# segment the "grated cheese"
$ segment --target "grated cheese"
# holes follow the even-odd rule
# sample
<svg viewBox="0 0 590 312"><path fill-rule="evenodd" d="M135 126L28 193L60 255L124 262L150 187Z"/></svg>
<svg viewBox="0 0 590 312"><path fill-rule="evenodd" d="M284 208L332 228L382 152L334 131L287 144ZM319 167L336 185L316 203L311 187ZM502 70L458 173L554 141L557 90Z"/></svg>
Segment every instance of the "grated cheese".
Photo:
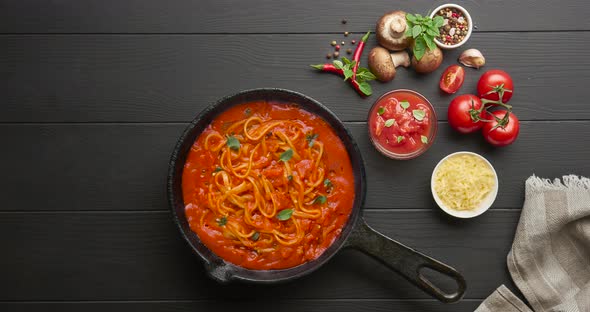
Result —
<svg viewBox="0 0 590 312"><path fill-rule="evenodd" d="M439 166L434 176L434 188L436 193L445 206L452 209L459 210L471 210L478 207L485 198L495 188L495 177L494 173L488 164L482 159L476 156L468 154L459 154L448 158Z"/></svg>

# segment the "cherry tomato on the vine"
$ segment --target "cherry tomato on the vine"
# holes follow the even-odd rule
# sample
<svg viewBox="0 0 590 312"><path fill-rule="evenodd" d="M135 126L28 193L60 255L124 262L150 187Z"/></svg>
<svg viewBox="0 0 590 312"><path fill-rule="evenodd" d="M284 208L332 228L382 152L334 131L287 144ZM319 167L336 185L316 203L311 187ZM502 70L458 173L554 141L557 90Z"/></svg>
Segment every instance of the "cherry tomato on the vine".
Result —
<svg viewBox="0 0 590 312"><path fill-rule="evenodd" d="M482 102L477 96L470 94L464 94L456 97L452 100L448 108L448 120L451 127L461 133L471 133L480 129L483 125L480 120L485 112L485 110L480 112L482 106Z"/></svg>
<svg viewBox="0 0 590 312"><path fill-rule="evenodd" d="M494 101L499 101L499 93L503 92L502 101L503 103L507 103L513 95L514 88L513 81L509 74L501 70L494 69L486 72L481 76L478 82L477 87L478 93L480 96L482 98Z"/></svg>
<svg viewBox="0 0 590 312"><path fill-rule="evenodd" d="M498 111L488 112L485 116L486 119L492 121L486 122L485 121L482 129L482 133L486 141L495 146L501 147L512 144L516 139L519 133L519 119L512 113L506 116L507 110L496 110Z"/></svg>

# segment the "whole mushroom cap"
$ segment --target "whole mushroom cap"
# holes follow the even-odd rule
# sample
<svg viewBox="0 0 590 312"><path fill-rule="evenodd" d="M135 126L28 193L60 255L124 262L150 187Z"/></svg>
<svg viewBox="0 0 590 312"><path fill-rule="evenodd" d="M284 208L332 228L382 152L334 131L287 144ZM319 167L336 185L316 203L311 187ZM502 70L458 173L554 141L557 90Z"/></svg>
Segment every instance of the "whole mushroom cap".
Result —
<svg viewBox="0 0 590 312"><path fill-rule="evenodd" d="M368 63L370 71L374 74L379 81L386 82L393 80L395 78L396 72L395 65L390 54L388 50L382 47L377 46L371 50L368 56Z"/></svg>
<svg viewBox="0 0 590 312"><path fill-rule="evenodd" d="M403 50L409 47L411 43L411 38L405 36L407 26L406 17L405 18L406 12L399 10L384 14L378 21L376 27L376 36L380 45L387 49L394 51L398 51Z"/></svg>
<svg viewBox="0 0 590 312"><path fill-rule="evenodd" d="M428 73L432 72L438 68L441 64L443 60L443 56L442 52L440 48L437 47L433 50L427 50L420 60L419 62L414 55L411 61L413 69L418 73Z"/></svg>

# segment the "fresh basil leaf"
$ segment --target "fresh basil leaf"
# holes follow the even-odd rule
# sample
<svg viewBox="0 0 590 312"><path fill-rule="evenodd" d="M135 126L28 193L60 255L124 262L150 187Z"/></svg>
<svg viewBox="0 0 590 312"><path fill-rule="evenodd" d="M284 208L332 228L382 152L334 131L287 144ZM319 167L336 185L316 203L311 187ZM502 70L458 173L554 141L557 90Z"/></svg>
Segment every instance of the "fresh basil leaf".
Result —
<svg viewBox="0 0 590 312"><path fill-rule="evenodd" d="M334 60L333 63L334 67L338 69L342 69L344 65L343 65L342 61L336 60Z"/></svg>
<svg viewBox="0 0 590 312"><path fill-rule="evenodd" d="M432 51L436 49L436 45L433 39L431 38L429 38L426 40L425 41L428 47L428 49Z"/></svg>
<svg viewBox="0 0 590 312"><path fill-rule="evenodd" d="M436 33L435 37L439 36L440 34L440 27L438 27L434 25L429 25L428 28L430 30L434 33Z"/></svg>
<svg viewBox="0 0 590 312"><path fill-rule="evenodd" d="M444 18L442 16L436 15L438 16L435 16L433 20L434 24L436 27L440 27L443 26L444 22Z"/></svg>
<svg viewBox="0 0 590 312"><path fill-rule="evenodd" d="M358 67L357 70L357 76L361 73L366 72L370 72L370 70L366 68L362 67Z"/></svg>
<svg viewBox="0 0 590 312"><path fill-rule="evenodd" d="M255 232L251 237L252 240L254 241L258 241L260 236L260 233L259 232Z"/></svg>
<svg viewBox="0 0 590 312"><path fill-rule="evenodd" d="M406 20L410 22L415 23L416 21L416 17L412 14L406 14Z"/></svg>
<svg viewBox="0 0 590 312"><path fill-rule="evenodd" d="M293 151L292 149L288 149L280 155L280 159L278 160L285 162L289 161L292 157L293 155Z"/></svg>
<svg viewBox="0 0 590 312"><path fill-rule="evenodd" d="M376 78L376 76L368 69L363 67L359 67L357 70L357 78L359 75L361 76L366 80L375 80Z"/></svg>
<svg viewBox="0 0 590 312"><path fill-rule="evenodd" d="M324 182L324 186L329 188L333 186L333 185L330 179L325 179Z"/></svg>
<svg viewBox="0 0 590 312"><path fill-rule="evenodd" d="M385 121L385 127L390 127L395 124L396 124L396 123L395 119L389 119Z"/></svg>
<svg viewBox="0 0 590 312"><path fill-rule="evenodd" d="M402 136L398 136L397 139L397 143L400 143L403 139L404 141L404 137Z"/></svg>
<svg viewBox="0 0 590 312"><path fill-rule="evenodd" d="M351 62L348 58L344 57L341 58L345 65L347 65L351 64Z"/></svg>
<svg viewBox="0 0 590 312"><path fill-rule="evenodd" d="M415 109L417 110L412 110L412 113L415 119L419 121L422 121L425 117L425 111L420 109Z"/></svg>
<svg viewBox="0 0 590 312"><path fill-rule="evenodd" d="M359 79L364 82L364 81L368 81L375 80L376 78L372 73L368 72L364 72L358 73L357 71L357 80L359 80Z"/></svg>
<svg viewBox="0 0 590 312"><path fill-rule="evenodd" d="M421 139L422 143L427 144L428 142L428 138L426 136L422 135L421 134Z"/></svg>
<svg viewBox="0 0 590 312"><path fill-rule="evenodd" d="M425 53L426 47L426 43L423 37L419 36L421 37L416 38L414 42L414 49L413 47L414 56L418 61L422 58Z"/></svg>
<svg viewBox="0 0 590 312"><path fill-rule="evenodd" d="M240 146L240 143L238 139L233 136L228 136L227 139L226 143L229 148L235 150L239 150Z"/></svg>
<svg viewBox="0 0 590 312"><path fill-rule="evenodd" d="M417 38L418 36L422 31L422 27L419 25L415 25L412 29L412 36L413 38Z"/></svg>
<svg viewBox="0 0 590 312"><path fill-rule="evenodd" d="M379 107L378 111L377 112L378 115L382 115L385 111L385 108L383 107Z"/></svg>
<svg viewBox="0 0 590 312"><path fill-rule="evenodd" d="M321 195L317 197L316 198L313 202L314 204L318 203L321 204L325 204L327 201L327 197L323 195Z"/></svg>
<svg viewBox="0 0 590 312"><path fill-rule="evenodd" d="M346 68L343 70L344 78L345 81L351 78L354 74L353 70L351 69Z"/></svg>
<svg viewBox="0 0 590 312"><path fill-rule="evenodd" d="M401 107L405 110L409 108L410 104L408 101L400 101L399 103Z"/></svg>
<svg viewBox="0 0 590 312"><path fill-rule="evenodd" d="M227 223L227 217L225 216L221 217L223 218L217 219L217 222L220 227L221 226L225 226Z"/></svg>
<svg viewBox="0 0 590 312"><path fill-rule="evenodd" d="M429 27L429 28L426 29L426 33L430 36L434 37L438 37L440 34L438 30L436 31Z"/></svg>
<svg viewBox="0 0 590 312"><path fill-rule="evenodd" d="M412 31L413 25L410 24L412 23L408 23L406 30L404 34L405 37L411 37L412 35Z"/></svg>
<svg viewBox="0 0 590 312"><path fill-rule="evenodd" d="M424 19L423 18L423 16L422 15L417 13L416 15L415 13L416 18L420 20Z"/></svg>
<svg viewBox="0 0 590 312"><path fill-rule="evenodd" d="M418 61L424 56L425 52L424 50L416 50L418 51L414 51L414 55Z"/></svg>
<svg viewBox="0 0 590 312"><path fill-rule="evenodd" d="M290 219L293 213L293 209L285 209L281 211L277 214L277 219L281 221L284 221Z"/></svg>
<svg viewBox="0 0 590 312"><path fill-rule="evenodd" d="M372 89L369 83L365 82L361 82L363 83L359 83L359 88L360 90L364 95L369 96L372 94Z"/></svg>
<svg viewBox="0 0 590 312"><path fill-rule="evenodd" d="M306 139L308 143L308 146L311 148L314 144L315 139L318 137L318 134L308 134L307 136L306 134Z"/></svg>
<svg viewBox="0 0 590 312"><path fill-rule="evenodd" d="M218 166L214 169L213 173L214 172L215 173L223 170L224 169Z"/></svg>

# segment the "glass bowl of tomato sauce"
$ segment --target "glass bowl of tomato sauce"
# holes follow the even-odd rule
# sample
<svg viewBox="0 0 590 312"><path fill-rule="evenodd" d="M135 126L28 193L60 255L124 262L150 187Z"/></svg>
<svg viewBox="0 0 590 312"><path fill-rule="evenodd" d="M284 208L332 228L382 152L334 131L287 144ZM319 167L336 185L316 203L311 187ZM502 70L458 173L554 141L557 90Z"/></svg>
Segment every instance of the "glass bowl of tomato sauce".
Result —
<svg viewBox="0 0 590 312"><path fill-rule="evenodd" d="M376 149L384 155L392 159L405 160L412 159L422 154L433 144L437 130L437 120L434 108L430 102L421 94L412 90L404 89L399 89L385 93L374 103L369 112L368 118L369 136Z"/></svg>

